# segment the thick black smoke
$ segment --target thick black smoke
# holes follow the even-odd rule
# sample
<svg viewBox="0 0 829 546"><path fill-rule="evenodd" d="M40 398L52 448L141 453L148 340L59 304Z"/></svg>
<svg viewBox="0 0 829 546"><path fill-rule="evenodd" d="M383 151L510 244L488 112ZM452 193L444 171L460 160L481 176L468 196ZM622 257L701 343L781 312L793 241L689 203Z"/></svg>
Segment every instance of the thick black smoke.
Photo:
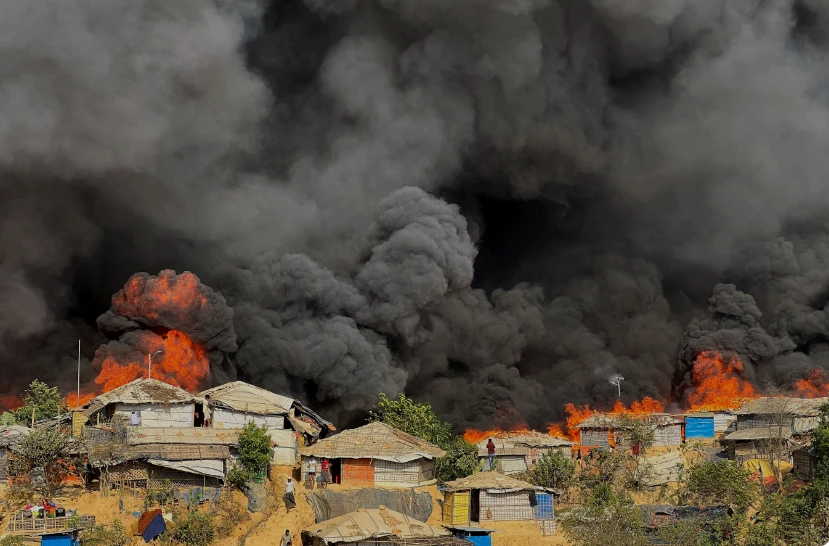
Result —
<svg viewBox="0 0 829 546"><path fill-rule="evenodd" d="M519 418L536 427L561 417L564 402L609 404L616 393L606 379L621 372L626 403L647 394L665 400L680 398L695 351L715 349L738 353L746 363L746 377L789 385L813 368L829 368L829 237L824 159L829 143L829 98L822 60L829 42L829 10L816 0L379 0L253 0L163 3L158 0L43 1L34 7L0 2L0 214L0 306L0 351L12 391L34 376L71 384L77 337L87 358L102 339L93 324L115 291L136 271L190 270L223 295L231 306L238 347L228 351L221 376L238 377L302 398L340 420L371 405L377 393L404 391L430 402L460 426Z"/></svg>

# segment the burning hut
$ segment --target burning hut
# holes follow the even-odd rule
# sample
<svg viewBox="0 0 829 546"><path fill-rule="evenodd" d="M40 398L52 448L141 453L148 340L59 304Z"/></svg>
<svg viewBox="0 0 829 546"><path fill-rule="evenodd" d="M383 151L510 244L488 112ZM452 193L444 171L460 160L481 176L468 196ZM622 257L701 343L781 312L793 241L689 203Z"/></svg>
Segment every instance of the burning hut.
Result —
<svg viewBox="0 0 829 546"><path fill-rule="evenodd" d="M9 474L8 467L11 454L22 440L31 431L28 427L13 425L0 428L0 480L4 481L9 478Z"/></svg>
<svg viewBox="0 0 829 546"><path fill-rule="evenodd" d="M490 521L535 520L553 520L555 516L553 505L554 490L539 487L495 472L480 472L468 477L449 482L442 489L444 496L442 523L453 526Z"/></svg>
<svg viewBox="0 0 829 546"><path fill-rule="evenodd" d="M331 431L335 430L334 426L296 400L266 390L244 382L236 381L212 388L201 393L205 400L207 420L213 428L243 428L249 421L268 429L274 444L274 460L275 464L292 465L297 462L298 439L304 445L313 443Z"/></svg>
<svg viewBox="0 0 829 546"><path fill-rule="evenodd" d="M685 425L684 421L667 414L625 415L595 414L574 427L579 431L580 444L583 448L594 447L605 449L611 446L625 447L624 432L630 425L629 419L642 420L654 428L654 446L673 446L683 444Z"/></svg>
<svg viewBox="0 0 829 546"><path fill-rule="evenodd" d="M117 415L121 416L128 420L133 412L138 413L140 426L149 427L168 427L191 428L195 426L197 417L196 412L202 413L203 399L193 395L182 389L155 379L138 379L93 398L93 399L83 407L83 413L88 422L107 422Z"/></svg>
<svg viewBox="0 0 829 546"><path fill-rule="evenodd" d="M525 472L534 467L537 461L543 454L558 451L570 457L573 442L547 434L537 433L500 433L492 437L495 448L495 453L497 464L497 471L507 475ZM485 461L488 455L487 447L489 437L477 442L479 460Z"/></svg>
<svg viewBox="0 0 829 546"><path fill-rule="evenodd" d="M345 431L322 440L311 446L300 449L302 460L302 479L307 477L308 461L312 456L319 460L326 458L331 461L332 478L335 482L350 485L386 485L413 486L429 484L435 480L435 460L446 455L443 450L427 442L379 422L374 422L359 428Z"/></svg>
<svg viewBox="0 0 829 546"><path fill-rule="evenodd" d="M302 546L350 545L359 546L401 545L424 546L469 546L469 542L455 537L445 529L431 526L384 507L377 509L363 509L310 526L302 531Z"/></svg>
<svg viewBox="0 0 829 546"><path fill-rule="evenodd" d="M792 453L798 446L808 444L810 432L820 423L820 406L826 402L827 398L805 399L782 397L764 397L748 402L735 412L737 419L735 424L736 430L722 438L729 459L743 461L751 459L788 460Z"/></svg>

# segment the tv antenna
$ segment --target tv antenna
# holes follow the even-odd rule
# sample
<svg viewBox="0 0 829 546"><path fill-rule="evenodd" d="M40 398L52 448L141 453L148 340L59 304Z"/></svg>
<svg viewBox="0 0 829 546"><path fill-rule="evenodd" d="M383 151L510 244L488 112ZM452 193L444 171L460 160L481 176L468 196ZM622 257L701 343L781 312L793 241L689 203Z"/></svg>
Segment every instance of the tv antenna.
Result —
<svg viewBox="0 0 829 546"><path fill-rule="evenodd" d="M614 379L609 381L610 384L617 386L618 398L621 399L621 383L624 379L624 377L620 376L616 376Z"/></svg>

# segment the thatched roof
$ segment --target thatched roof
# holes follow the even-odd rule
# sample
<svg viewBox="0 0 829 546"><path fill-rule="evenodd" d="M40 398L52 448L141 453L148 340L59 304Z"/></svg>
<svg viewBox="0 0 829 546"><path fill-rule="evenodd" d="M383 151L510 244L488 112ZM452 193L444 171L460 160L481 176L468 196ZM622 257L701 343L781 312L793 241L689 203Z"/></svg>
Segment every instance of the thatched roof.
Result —
<svg viewBox="0 0 829 546"><path fill-rule="evenodd" d="M456 491L474 489L491 489L514 490L543 490L543 488L535 486L523 481L503 475L497 472L489 471L485 472L479 472L467 477L445 483L445 488L449 491Z"/></svg>
<svg viewBox="0 0 829 546"><path fill-rule="evenodd" d="M202 397L209 398L208 402L210 406L217 406L247 413L265 415L287 415L294 403L294 399L273 393L262 388L240 381L235 381L206 390L201 393Z"/></svg>
<svg viewBox="0 0 829 546"><path fill-rule="evenodd" d="M822 398L808 399L785 397L763 397L748 402L733 413L740 415L778 415L782 414L803 417L816 417L820 415L820 407L829 400L829 398Z"/></svg>
<svg viewBox="0 0 829 546"><path fill-rule="evenodd" d="M595 414L574 427L578 429L589 428L612 429L620 429L626 426L625 416L606 414ZM680 425L684 422L671 415L665 414L648 414L646 415L634 415L626 416L631 419L642 420L656 427L675 425Z"/></svg>
<svg viewBox="0 0 829 546"><path fill-rule="evenodd" d="M769 439L779 438L788 439L792 437L792 431L790 427L785 426L783 427L773 427L751 428L735 431L724 437L722 441L743 441Z"/></svg>
<svg viewBox="0 0 829 546"><path fill-rule="evenodd" d="M310 526L303 530L303 534L319 538L331 544L355 542L386 537L406 538L433 537L450 537L451 533L443 528L430 526L384 507L377 509L362 509Z"/></svg>
<svg viewBox="0 0 829 546"><path fill-rule="evenodd" d="M300 455L331 458L369 458L385 460L396 462L406 462L420 458L433 459L443 457L446 453L436 446L418 438L398 430L381 422L374 422L359 428L345 431L319 441L315 444L300 450Z"/></svg>
<svg viewBox="0 0 829 546"><path fill-rule="evenodd" d="M181 404L190 403L201 400L200 396L193 395L182 389L159 380L158 379L138 379L93 398L84 408L84 414L89 416L111 404Z"/></svg>

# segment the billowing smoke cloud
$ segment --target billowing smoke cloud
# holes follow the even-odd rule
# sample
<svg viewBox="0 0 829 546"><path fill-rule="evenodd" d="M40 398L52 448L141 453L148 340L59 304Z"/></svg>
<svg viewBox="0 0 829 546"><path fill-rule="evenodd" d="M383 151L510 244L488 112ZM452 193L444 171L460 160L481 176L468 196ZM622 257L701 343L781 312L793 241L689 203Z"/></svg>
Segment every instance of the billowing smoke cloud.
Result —
<svg viewBox="0 0 829 546"><path fill-rule="evenodd" d="M235 377L302 398L337 420L367 408L381 391L425 398L459 425L521 420L535 427L560 417L565 402L609 404L616 394L606 378L622 373L624 402L646 395L677 399L696 351L719 350L741 355L747 378L789 385L813 368L829 369L829 237L824 160L829 139L829 96L821 60L827 49L828 12L817 0L463 0L449 3L435 0L177 2L173 8L156 0L72 3L48 0L34 9L0 6L0 51L5 61L0 86L0 214L0 280L0 349L14 389L34 375L63 382L79 337L87 360L103 338L93 323L135 271L190 270L228 299L237 340L232 344L229 313L211 305L190 335L223 359L213 366L216 380ZM182 328L182 323L159 308L158 320L114 309L99 322L104 334Z"/></svg>

